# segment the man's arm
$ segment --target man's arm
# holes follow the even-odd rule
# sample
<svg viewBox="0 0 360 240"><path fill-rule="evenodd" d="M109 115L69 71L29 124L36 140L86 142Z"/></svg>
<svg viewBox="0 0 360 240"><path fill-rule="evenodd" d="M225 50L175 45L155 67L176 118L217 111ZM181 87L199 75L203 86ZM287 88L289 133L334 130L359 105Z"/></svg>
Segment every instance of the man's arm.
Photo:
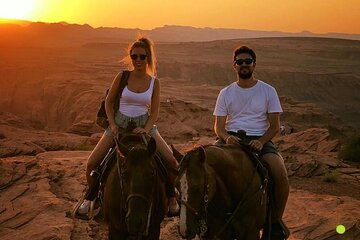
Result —
<svg viewBox="0 0 360 240"><path fill-rule="evenodd" d="M280 113L268 113L267 117L270 125L264 135L257 140L253 140L250 142L250 146L254 149L258 151L260 151L265 143L272 139L272 138L278 134L280 127Z"/></svg>
<svg viewBox="0 0 360 240"><path fill-rule="evenodd" d="M226 121L227 116L215 116L215 121L214 130L217 136L223 140L226 142L224 143L233 144L240 143L240 139L238 137L228 134L225 127Z"/></svg>
<svg viewBox="0 0 360 240"><path fill-rule="evenodd" d="M230 136L227 132L225 128L226 118L226 116L215 116L215 121L214 130L217 136L221 139L225 141Z"/></svg>

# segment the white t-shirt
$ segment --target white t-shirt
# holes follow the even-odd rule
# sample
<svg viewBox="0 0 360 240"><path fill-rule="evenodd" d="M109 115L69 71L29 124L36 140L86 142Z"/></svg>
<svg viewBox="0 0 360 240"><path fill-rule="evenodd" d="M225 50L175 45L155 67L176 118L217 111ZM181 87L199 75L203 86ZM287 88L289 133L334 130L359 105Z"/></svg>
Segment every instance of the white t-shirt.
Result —
<svg viewBox="0 0 360 240"><path fill-rule="evenodd" d="M129 90L127 86L123 89L122 95L120 99L119 111L123 114L129 117L137 117L145 114L148 113L151 103L152 96L155 79L155 77L152 77L149 88L144 92L140 93L136 93Z"/></svg>
<svg viewBox="0 0 360 240"><path fill-rule="evenodd" d="M280 113L282 110L277 93L274 87L260 80L251 88L242 88L235 82L224 88L219 93L213 115L218 116L227 116L225 128L229 131L237 132L239 130L245 130L248 136L262 136L267 130L269 126L269 123L267 119L267 113Z"/></svg>

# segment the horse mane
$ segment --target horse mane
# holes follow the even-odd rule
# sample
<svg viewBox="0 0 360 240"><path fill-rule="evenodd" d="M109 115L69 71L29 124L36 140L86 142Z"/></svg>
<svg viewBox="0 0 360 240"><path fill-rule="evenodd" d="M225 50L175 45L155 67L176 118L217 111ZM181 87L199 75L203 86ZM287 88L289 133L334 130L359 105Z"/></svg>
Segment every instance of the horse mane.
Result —
<svg viewBox="0 0 360 240"><path fill-rule="evenodd" d="M206 145L198 144L194 144L194 145L184 150L185 154L195 152L198 148L202 147L205 148L209 146L215 146L212 144L204 144Z"/></svg>
<svg viewBox="0 0 360 240"><path fill-rule="evenodd" d="M187 153L188 154L196 152L200 147L204 148L205 150L210 147L219 147L227 149L239 149L239 147L244 150L244 148L248 148L250 147L243 143L239 145L225 144L221 145L211 144L205 144L203 145L199 144L195 144L191 147L188 148L184 150L186 156Z"/></svg>

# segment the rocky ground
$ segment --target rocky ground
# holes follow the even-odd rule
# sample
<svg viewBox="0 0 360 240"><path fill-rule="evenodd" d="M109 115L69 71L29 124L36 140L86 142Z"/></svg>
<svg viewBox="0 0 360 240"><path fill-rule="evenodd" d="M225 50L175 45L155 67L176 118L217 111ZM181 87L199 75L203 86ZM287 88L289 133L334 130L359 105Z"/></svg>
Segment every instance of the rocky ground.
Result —
<svg viewBox="0 0 360 240"><path fill-rule="evenodd" d="M19 128L8 128L2 125L3 134L6 138L1 139L1 151L4 157L0 159L0 233L1 239L106 239L107 235L106 224L95 221L87 221L69 218L68 213L81 195L85 185L85 171L86 161L89 151L74 150L89 141L90 147L96 137L83 137L73 134L59 134L35 131L22 134L21 144L6 144L14 141L9 133L19 131ZM336 151L339 142L331 138L327 129L314 128L288 135L276 137L276 142L284 157L291 183L291 191L284 218L292 233L291 239L322 239L360 239L360 171L358 167L342 161L337 158ZM178 217L164 219L161 235L161 239L181 239L178 233ZM202 137L174 145L182 152L195 144L210 143L214 139L210 137ZM343 224L347 230L343 235L336 234L335 228L339 224ZM10 156L17 152L16 156L6 157L6 151ZM34 150L24 151L30 147ZM65 143L62 138L67 138Z"/></svg>

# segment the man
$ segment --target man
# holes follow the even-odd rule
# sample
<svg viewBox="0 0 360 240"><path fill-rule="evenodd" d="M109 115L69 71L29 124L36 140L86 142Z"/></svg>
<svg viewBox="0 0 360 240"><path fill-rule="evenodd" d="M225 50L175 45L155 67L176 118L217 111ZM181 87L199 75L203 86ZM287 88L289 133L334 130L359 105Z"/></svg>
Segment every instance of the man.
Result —
<svg viewBox="0 0 360 240"><path fill-rule="evenodd" d="M253 74L256 64L256 55L254 51L245 46L235 49L233 59L233 67L237 74L237 81L222 89L219 94L214 111L215 121L214 129L219 139L217 143L239 144L241 140L235 133L240 130L246 131L246 136L250 141L249 146L260 153L269 166L269 171L274 184L274 200L276 208L275 216L277 220L272 227L272 239L287 239L286 231L282 230L283 224L281 219L285 208L289 192L289 186L287 174L283 159L276 149L271 140L279 131L280 127L280 114L282 110L278 96L275 88L264 82L255 78Z"/></svg>

